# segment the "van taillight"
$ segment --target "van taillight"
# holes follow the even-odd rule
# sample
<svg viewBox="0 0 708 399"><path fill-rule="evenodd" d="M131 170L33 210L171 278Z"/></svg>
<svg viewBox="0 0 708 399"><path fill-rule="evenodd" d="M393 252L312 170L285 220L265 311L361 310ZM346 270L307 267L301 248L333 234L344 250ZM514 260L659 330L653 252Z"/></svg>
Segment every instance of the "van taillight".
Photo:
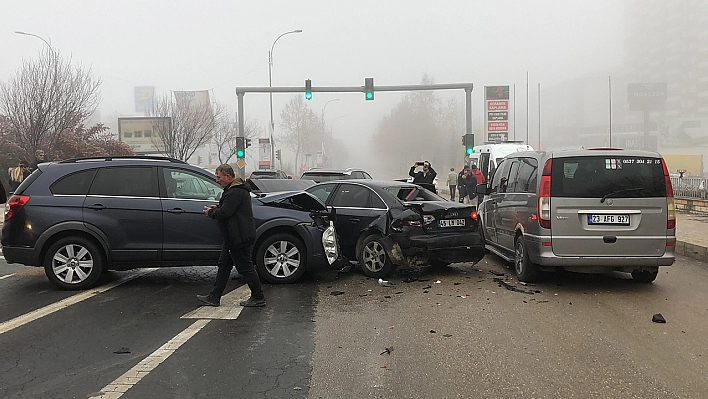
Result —
<svg viewBox="0 0 708 399"><path fill-rule="evenodd" d="M545 164L543 169L540 186L538 202L538 219L540 226L547 229L551 229L551 176L552 160L548 159Z"/></svg>
<svg viewBox="0 0 708 399"><path fill-rule="evenodd" d="M29 200L31 196L21 195L12 195L9 199L6 205L6 209L4 219L6 221L8 220L21 209Z"/></svg>
<svg viewBox="0 0 708 399"><path fill-rule="evenodd" d="M676 226L676 217L675 210L674 197L671 180L667 166L663 158L662 158L661 162L662 162L666 191L667 203L667 229L674 229Z"/></svg>

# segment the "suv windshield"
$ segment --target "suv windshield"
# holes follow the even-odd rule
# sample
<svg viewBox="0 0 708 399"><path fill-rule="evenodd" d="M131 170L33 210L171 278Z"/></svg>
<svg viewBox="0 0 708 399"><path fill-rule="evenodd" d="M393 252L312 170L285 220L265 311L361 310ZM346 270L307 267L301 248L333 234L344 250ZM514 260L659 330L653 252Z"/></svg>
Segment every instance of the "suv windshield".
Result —
<svg viewBox="0 0 708 399"><path fill-rule="evenodd" d="M666 197L666 184L664 178L662 162L660 158L642 157L595 156L587 157L554 158L552 162L551 197L590 198L625 198Z"/></svg>

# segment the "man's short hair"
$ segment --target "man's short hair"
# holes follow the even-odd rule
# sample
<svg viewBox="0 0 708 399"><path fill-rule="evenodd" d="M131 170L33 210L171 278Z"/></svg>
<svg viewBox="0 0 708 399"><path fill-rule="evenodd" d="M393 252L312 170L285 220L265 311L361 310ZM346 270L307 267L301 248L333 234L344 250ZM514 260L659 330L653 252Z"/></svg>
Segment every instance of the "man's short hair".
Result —
<svg viewBox="0 0 708 399"><path fill-rule="evenodd" d="M477 166L476 164L472 164L471 167L471 169L475 170L476 168L477 170Z"/></svg>
<svg viewBox="0 0 708 399"><path fill-rule="evenodd" d="M35 152L35 156L43 155L46 153L42 150L36 150Z"/></svg>
<svg viewBox="0 0 708 399"><path fill-rule="evenodd" d="M454 168L450 168L450 171L454 171Z"/></svg>
<svg viewBox="0 0 708 399"><path fill-rule="evenodd" d="M227 175L235 178L235 174L234 170L231 165L227 164L221 164L223 165L219 165L216 169L216 172L221 174L223 175Z"/></svg>
<svg viewBox="0 0 708 399"><path fill-rule="evenodd" d="M469 166L467 165L466 164L463 168L463 170L469 170Z"/></svg>

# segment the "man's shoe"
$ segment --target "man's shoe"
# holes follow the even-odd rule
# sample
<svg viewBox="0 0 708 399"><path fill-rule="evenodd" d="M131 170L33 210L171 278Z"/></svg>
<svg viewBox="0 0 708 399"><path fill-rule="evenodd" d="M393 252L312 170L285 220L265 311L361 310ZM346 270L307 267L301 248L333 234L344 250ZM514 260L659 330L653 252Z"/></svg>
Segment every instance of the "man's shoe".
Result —
<svg viewBox="0 0 708 399"><path fill-rule="evenodd" d="M196 295L197 299L203 303L209 306L213 306L216 307L220 306L220 299L207 295Z"/></svg>
<svg viewBox="0 0 708 399"><path fill-rule="evenodd" d="M251 297L247 300L239 302L241 306L246 307L263 307L267 304L265 299L256 299L252 297Z"/></svg>

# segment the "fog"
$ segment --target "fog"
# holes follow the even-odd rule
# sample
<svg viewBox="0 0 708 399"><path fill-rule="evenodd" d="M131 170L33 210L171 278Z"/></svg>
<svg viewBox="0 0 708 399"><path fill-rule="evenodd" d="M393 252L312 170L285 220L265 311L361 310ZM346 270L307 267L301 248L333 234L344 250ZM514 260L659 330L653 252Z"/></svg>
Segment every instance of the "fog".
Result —
<svg viewBox="0 0 708 399"><path fill-rule="evenodd" d="M272 86L304 86L304 79L311 79L313 86L363 86L365 77L374 77L376 85L419 84L425 73L439 83L475 83L472 108L477 142L483 141L484 115L484 85L510 85L515 91L513 135L535 146L578 144L578 139L568 140L557 137L575 114L562 115L573 94L584 98L583 127L608 124L608 76L619 75L612 94L617 107L626 108L626 83L636 81L662 81L662 76L631 76L626 47L636 44L626 23L643 5L636 2L609 0L578 1L558 0L445 1L434 2L388 1L162 1L43 1L3 2L0 23L1 81L6 81L26 59L34 58L45 45L40 39L13 33L17 30L35 34L49 41L55 50L92 70L95 76L102 78L100 120L114 129L117 116L135 116L133 90L137 86L156 86L156 95L178 90L209 90L211 99L224 103L233 111L237 110L236 87L269 86L268 51L281 33L302 28L302 33L282 36L273 50ZM398 171L380 170L372 155L370 139L383 119L407 93L376 93L375 101L365 101L363 93L316 93L306 105L319 115L325 110L325 125L350 148L349 166L368 168L373 175L407 174L408 165L401 165ZM267 133L269 120L268 94L246 94L244 117L260 122ZM276 139L279 133L280 112L295 93L273 95ZM618 111L614 123L642 122L641 114L634 116ZM454 98L464 105L463 90L435 92L442 99ZM539 138L538 84L541 88L541 142ZM426 142L420 142L420 153L411 157L425 157ZM285 149L283 159L292 162L295 155ZM705 14L707 9L698 2L680 2L694 4ZM453 166L459 152L445 168Z"/></svg>

